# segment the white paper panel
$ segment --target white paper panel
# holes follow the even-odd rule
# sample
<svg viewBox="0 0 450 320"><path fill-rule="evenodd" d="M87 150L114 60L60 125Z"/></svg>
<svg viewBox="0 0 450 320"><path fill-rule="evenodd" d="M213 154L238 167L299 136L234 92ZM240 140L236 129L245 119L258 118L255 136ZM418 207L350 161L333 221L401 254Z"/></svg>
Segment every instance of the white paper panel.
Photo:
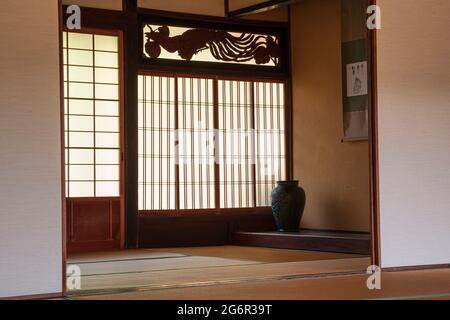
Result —
<svg viewBox="0 0 450 320"><path fill-rule="evenodd" d="M450 159L449 143L450 139L450 32L450 20L445 13L450 12L450 0L422 0L418 1L400 0L379 0L382 12L382 29L378 35L378 89L380 173L381 262L383 267L394 267L441 264L450 263L450 171L449 167ZM406 8L408 12L399 18L399 12Z"/></svg>
<svg viewBox="0 0 450 320"><path fill-rule="evenodd" d="M62 221L61 178L60 83L60 72L58 10L58 0L28 0L24 2L12 0L5 0L1 2L0 17L0 61L2 66L0 84L0 181L0 298L15 296L53 294L62 292Z"/></svg>

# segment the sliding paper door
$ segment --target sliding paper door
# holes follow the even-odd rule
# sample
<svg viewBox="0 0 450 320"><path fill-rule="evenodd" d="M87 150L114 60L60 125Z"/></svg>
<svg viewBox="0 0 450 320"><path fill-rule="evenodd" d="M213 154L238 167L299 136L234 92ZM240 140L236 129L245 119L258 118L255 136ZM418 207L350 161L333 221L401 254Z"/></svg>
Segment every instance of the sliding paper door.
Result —
<svg viewBox="0 0 450 320"><path fill-rule="evenodd" d="M258 82L238 80L225 80L217 78L200 78L176 76L140 75L139 81L139 209L141 213L152 215L200 214L239 209L266 208L270 207L271 193L277 181L286 179L285 91L285 83L275 82Z"/></svg>
<svg viewBox="0 0 450 320"><path fill-rule="evenodd" d="M121 234L121 198L121 147L120 124L120 78L119 39L118 35L64 32L63 36L64 42L64 104L66 191L68 214L68 230L69 252L112 248L120 246Z"/></svg>

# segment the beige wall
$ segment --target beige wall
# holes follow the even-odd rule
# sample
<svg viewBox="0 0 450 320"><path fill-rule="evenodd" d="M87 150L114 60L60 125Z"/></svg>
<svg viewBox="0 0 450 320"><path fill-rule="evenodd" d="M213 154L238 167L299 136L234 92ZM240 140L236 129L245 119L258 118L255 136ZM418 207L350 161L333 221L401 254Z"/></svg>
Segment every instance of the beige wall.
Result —
<svg viewBox="0 0 450 320"><path fill-rule="evenodd" d="M265 1L266 0L229 0L229 9L231 10L235 10L250 6L254 5L259 4Z"/></svg>
<svg viewBox="0 0 450 320"><path fill-rule="evenodd" d="M247 19L258 20L267 21L284 22L288 22L289 16L287 7L284 7L280 8L255 14L248 15L243 17L243 18Z"/></svg>
<svg viewBox="0 0 450 320"><path fill-rule="evenodd" d="M378 53L379 139L380 165L381 257L382 267L391 267L450 263L450 63L450 20L448 16L450 9L450 0L378 0L382 14L382 28L378 33Z"/></svg>
<svg viewBox="0 0 450 320"><path fill-rule="evenodd" d="M225 15L224 8L224 0L194 0L190 1L166 0L138 0L139 7L170 11L198 14L210 15L223 17ZM288 12L287 7L278 9L268 12L264 12L252 15L245 16L244 18L249 19L273 21L278 21L282 22L288 20ZM230 0L230 10L233 10L248 6L263 1L259 0Z"/></svg>
<svg viewBox="0 0 450 320"><path fill-rule="evenodd" d="M122 0L62 0L62 3L68 5L77 5L87 7L115 10L122 10Z"/></svg>
<svg viewBox="0 0 450 320"><path fill-rule="evenodd" d="M344 230L368 232L370 228L369 165L368 142L348 143L340 143L343 136L343 117L341 67L341 8L339 0L305 0L292 7L292 31L293 81L294 109L294 174L306 191L307 201L302 227L307 228Z"/></svg>
<svg viewBox="0 0 450 320"><path fill-rule="evenodd" d="M194 14L200 14L224 17L224 0L193 0L189 1L169 0L138 0L139 7L159 10L170 11ZM86 7L98 8L114 10L122 10L122 0L63 0L62 2L67 5L74 4ZM288 12L287 7L244 17L248 19L276 21L284 22L288 20ZM240 8L260 2L262 0L230 0L230 10L234 10Z"/></svg>
<svg viewBox="0 0 450 320"><path fill-rule="evenodd" d="M286 6L277 9L263 12L242 17L247 19L264 20L272 21L287 22L288 20L288 7ZM230 0L229 5L229 10L231 11L239 9L260 3L265 1L263 0Z"/></svg>
<svg viewBox="0 0 450 320"><path fill-rule="evenodd" d="M1 65L0 90L0 263L0 297L62 292L62 227L61 174L60 91L58 13L57 0L3 0L1 4L0 17L0 61Z"/></svg>
<svg viewBox="0 0 450 320"><path fill-rule="evenodd" d="M139 0L138 3L139 7L146 8L187 13L196 14L210 15L217 16L224 16L224 0L193 0L189 1L167 0Z"/></svg>

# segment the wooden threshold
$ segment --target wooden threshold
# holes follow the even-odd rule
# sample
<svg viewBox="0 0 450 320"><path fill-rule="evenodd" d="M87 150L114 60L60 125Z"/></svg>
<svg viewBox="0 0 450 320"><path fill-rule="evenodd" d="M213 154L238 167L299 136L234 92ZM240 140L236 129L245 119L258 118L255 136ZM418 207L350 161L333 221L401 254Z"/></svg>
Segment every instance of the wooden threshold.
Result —
<svg viewBox="0 0 450 320"><path fill-rule="evenodd" d="M243 246L252 246L274 248L284 249L305 250L328 252L335 252L357 254L370 255L371 251L371 238L369 233L359 233L332 231L307 230L303 229L296 232L245 232L239 231L234 233L233 238L233 244Z"/></svg>

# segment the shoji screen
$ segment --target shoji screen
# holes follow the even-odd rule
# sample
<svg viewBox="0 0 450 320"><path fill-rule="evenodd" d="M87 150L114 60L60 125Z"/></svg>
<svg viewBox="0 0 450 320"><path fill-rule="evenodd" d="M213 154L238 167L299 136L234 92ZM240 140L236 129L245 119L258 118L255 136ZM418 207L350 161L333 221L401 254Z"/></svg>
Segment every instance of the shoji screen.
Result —
<svg viewBox="0 0 450 320"><path fill-rule="evenodd" d="M220 80L218 84L219 138L218 148L220 172L220 180L221 208L236 208L251 207L255 206L254 169L255 159L254 146L254 123L252 82L244 81L230 81Z"/></svg>
<svg viewBox="0 0 450 320"><path fill-rule="evenodd" d="M208 209L227 209L261 207L269 207L271 200L271 192L277 180L284 180L286 175L284 83L274 82L259 82L188 77L140 75L139 80L139 207L140 211L168 211Z"/></svg>
<svg viewBox="0 0 450 320"><path fill-rule="evenodd" d="M70 198L83 197L120 197L120 131L119 118L120 112L119 101L120 97L119 80L119 40L117 36L65 32L63 35L64 43L65 136L66 168L66 196Z"/></svg>
<svg viewBox="0 0 450 320"><path fill-rule="evenodd" d="M180 209L206 209L215 208L214 175L214 105L213 80L209 79L191 78L184 78L178 78L178 147L179 181Z"/></svg>
<svg viewBox="0 0 450 320"><path fill-rule="evenodd" d="M257 82L254 84L255 106L254 110L255 116L255 133L256 145L255 149L256 159L256 206L271 206L271 193L277 181L286 179L286 158L285 141L286 137L285 128L285 111L284 84L280 83Z"/></svg>
<svg viewBox="0 0 450 320"><path fill-rule="evenodd" d="M138 96L139 100L138 108L139 116L139 155L138 159L139 175L139 210L174 210L176 205L176 193L175 132L176 124L175 101L175 78L171 77L143 76L139 76Z"/></svg>

